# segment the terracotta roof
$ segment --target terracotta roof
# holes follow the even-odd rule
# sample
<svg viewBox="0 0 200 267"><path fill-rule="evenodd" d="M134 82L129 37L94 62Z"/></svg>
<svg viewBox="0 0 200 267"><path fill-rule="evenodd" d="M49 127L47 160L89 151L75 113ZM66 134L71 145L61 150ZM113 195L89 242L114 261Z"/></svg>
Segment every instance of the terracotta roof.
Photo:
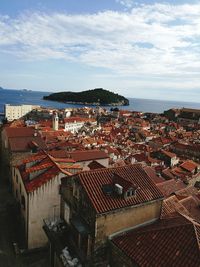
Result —
<svg viewBox="0 0 200 267"><path fill-rule="evenodd" d="M98 162L96 161L92 161L92 162L88 164L88 166L91 170L105 168L105 167Z"/></svg>
<svg viewBox="0 0 200 267"><path fill-rule="evenodd" d="M5 132L8 138L17 137L23 137L34 136L35 130L35 129L27 127L6 127L5 130Z"/></svg>
<svg viewBox="0 0 200 267"><path fill-rule="evenodd" d="M164 200L162 204L161 218L167 218L180 216L178 212L179 212L186 215L190 215L190 213L188 211L175 195L173 195Z"/></svg>
<svg viewBox="0 0 200 267"><path fill-rule="evenodd" d="M53 166L51 167L43 173L38 176L32 180L30 181L26 181L25 183L25 187L27 192L31 192L38 188L50 180L57 175L60 171L56 166Z"/></svg>
<svg viewBox="0 0 200 267"><path fill-rule="evenodd" d="M123 192L125 192L131 188L135 189L136 190L138 188L137 185L136 185L131 181L127 180L126 178L122 177L116 173L115 174L114 172L113 177L112 179L114 184L118 184L123 187Z"/></svg>
<svg viewBox="0 0 200 267"><path fill-rule="evenodd" d="M95 122L95 119L91 118L81 117L68 117L70 118L65 118L64 121L65 123L69 123L82 122Z"/></svg>
<svg viewBox="0 0 200 267"><path fill-rule="evenodd" d="M15 137L9 138L9 146L11 151L16 152L21 152L30 151L32 147L31 142L32 142L36 143L39 149L46 149L46 145L43 139L39 136L26 136L22 137L22 136L20 137Z"/></svg>
<svg viewBox="0 0 200 267"><path fill-rule="evenodd" d="M191 152L195 151L199 153L200 149L200 144L194 144L196 145L192 144L185 144L177 142L177 143L173 145L174 148L178 150L181 150L182 153L183 149L185 151L193 151Z"/></svg>
<svg viewBox="0 0 200 267"><path fill-rule="evenodd" d="M164 180L165 182L164 178L161 177L157 175L155 170L154 168L149 166L145 166L144 169L148 176L152 179L155 184L162 183Z"/></svg>
<svg viewBox="0 0 200 267"><path fill-rule="evenodd" d="M157 186L161 192L162 192L165 197L167 197L171 195L173 193L186 187L186 186L183 182L179 180L177 181L173 179L169 180L168 180L161 183L158 183Z"/></svg>
<svg viewBox="0 0 200 267"><path fill-rule="evenodd" d="M27 174L38 171L45 169L46 169L53 166L53 163L50 161L46 162L44 162L44 163L33 166L29 168L26 168L25 172L26 170L26 173L29 173Z"/></svg>
<svg viewBox="0 0 200 267"><path fill-rule="evenodd" d="M191 217L197 221L200 222L200 201L198 197L194 196L189 196L181 200L180 201L180 202L188 211Z"/></svg>
<svg viewBox="0 0 200 267"><path fill-rule="evenodd" d="M54 162L55 161L57 163L75 163L76 161L70 158L55 158L50 156Z"/></svg>
<svg viewBox="0 0 200 267"><path fill-rule="evenodd" d="M167 267L171 266L178 267L200 267L200 253L198 243L199 237L199 233L200 226L192 223L192 222L181 216L181 217L162 220L151 225L134 230L121 235L116 237L112 240L113 244L119 248L122 252L132 260L134 266L136 265L142 267Z"/></svg>
<svg viewBox="0 0 200 267"><path fill-rule="evenodd" d="M22 180L26 189L27 192L32 192L43 185L44 184L49 181L58 174L62 172L65 173L50 157L46 154L46 155L39 153L36 156L27 158L26 160L23 160L21 165L17 166L21 174ZM27 168L25 163L31 163L32 161L33 165L33 166ZM30 174L36 172L36 176L35 177L30 179ZM42 173L37 173L38 171L42 171ZM67 174L70 175L69 171Z"/></svg>
<svg viewBox="0 0 200 267"><path fill-rule="evenodd" d="M85 190L91 202L97 213L101 213L108 212L112 210L119 209L125 207L139 204L163 198L162 194L140 165L138 164L134 164L116 168L103 169L92 171L84 172L77 175L77 179L79 179ZM138 187L136 195L131 197L125 198L113 194L107 195L103 192L102 187L108 184L113 184L113 175L116 174L133 184Z"/></svg>
<svg viewBox="0 0 200 267"><path fill-rule="evenodd" d="M46 158L46 153L45 155L43 151L40 152L33 156L28 157L22 161L24 162L22 163L27 163L35 161L39 161L45 158Z"/></svg>
<svg viewBox="0 0 200 267"><path fill-rule="evenodd" d="M165 150L161 150L161 152L165 155L170 158L175 158L176 156L176 154Z"/></svg>
<svg viewBox="0 0 200 267"><path fill-rule="evenodd" d="M66 151L62 150L53 151L49 151L49 154L54 157L58 158L67 157L72 159L76 161L77 162L92 160L102 159L107 158L109 158L107 154L103 151L99 150L83 150L78 151L78 150L71 152Z"/></svg>
<svg viewBox="0 0 200 267"><path fill-rule="evenodd" d="M192 186L187 186L189 187L186 187L177 191L176 194L177 197L182 196L186 197L192 195L197 195L198 193L198 189Z"/></svg>
<svg viewBox="0 0 200 267"><path fill-rule="evenodd" d="M162 170L162 175L167 179L173 179L177 177L172 173L170 168L165 168L167 169Z"/></svg>
<svg viewBox="0 0 200 267"><path fill-rule="evenodd" d="M189 171L190 172L194 171L199 165L191 160L189 160L184 162L179 166L185 170Z"/></svg>

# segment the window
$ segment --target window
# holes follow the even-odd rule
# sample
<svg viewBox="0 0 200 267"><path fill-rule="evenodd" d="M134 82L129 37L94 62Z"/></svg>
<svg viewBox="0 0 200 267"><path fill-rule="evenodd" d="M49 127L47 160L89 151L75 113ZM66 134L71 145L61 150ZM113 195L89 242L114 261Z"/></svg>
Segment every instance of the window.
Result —
<svg viewBox="0 0 200 267"><path fill-rule="evenodd" d="M70 214L70 209L66 202L64 204L64 217L65 221L69 224Z"/></svg>
<svg viewBox="0 0 200 267"><path fill-rule="evenodd" d="M79 189L77 185L75 184L74 183L73 192L73 196L78 199L79 199Z"/></svg>
<svg viewBox="0 0 200 267"><path fill-rule="evenodd" d="M135 195L135 190L131 189L129 189L126 193L126 197L130 197Z"/></svg>
<svg viewBox="0 0 200 267"><path fill-rule="evenodd" d="M127 191L127 197L131 196L131 191Z"/></svg>
<svg viewBox="0 0 200 267"><path fill-rule="evenodd" d="M22 194L21 199L21 205L24 210L25 210L25 198Z"/></svg>

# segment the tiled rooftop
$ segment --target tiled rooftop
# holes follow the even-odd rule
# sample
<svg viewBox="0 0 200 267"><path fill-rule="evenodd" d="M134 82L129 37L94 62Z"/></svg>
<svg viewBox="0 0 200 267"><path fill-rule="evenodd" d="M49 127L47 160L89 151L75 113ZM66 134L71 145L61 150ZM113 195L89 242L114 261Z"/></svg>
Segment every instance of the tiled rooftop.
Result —
<svg viewBox="0 0 200 267"><path fill-rule="evenodd" d="M116 237L112 241L115 246L116 246L138 266L141 267L200 267L200 253L198 244L199 238L199 225L195 224L181 216L181 217L162 220L151 225L144 227L128 232Z"/></svg>
<svg viewBox="0 0 200 267"><path fill-rule="evenodd" d="M39 149L46 149L46 146L44 140L39 136L21 136L19 137L13 137L9 139L9 146L11 151L14 152L23 152L30 151L33 147L33 145L31 145L31 142L35 142L37 145Z"/></svg>
<svg viewBox="0 0 200 267"><path fill-rule="evenodd" d="M166 197L170 196L173 193L186 187L186 186L183 182L179 180L180 181L177 181L173 179L169 180L168 180L161 183L158 183L157 186L163 194Z"/></svg>
<svg viewBox="0 0 200 267"><path fill-rule="evenodd" d="M27 127L6 127L5 130L6 134L8 138L19 137L23 137L34 136L35 130L35 129Z"/></svg>
<svg viewBox="0 0 200 267"><path fill-rule="evenodd" d="M108 158L108 154L103 151L99 150L86 150L80 151L82 150L77 150L73 152L70 152L62 150L55 150L53 151L49 151L49 154L54 157L57 158L70 158L76 161L77 162L92 160L94 160Z"/></svg>
<svg viewBox="0 0 200 267"><path fill-rule="evenodd" d="M164 200L162 205L161 218L167 218L180 216L178 212L182 212L181 213L186 215L190 215L190 213L188 211L179 200L175 195L173 195Z"/></svg>
<svg viewBox="0 0 200 267"><path fill-rule="evenodd" d="M108 212L112 210L118 209L129 206L136 205L163 198L162 194L140 165L136 164L134 165L129 165L121 167L115 168L103 169L92 171L84 172L77 175L77 179L79 179L85 190L93 206L97 213L101 213ZM113 184L113 175L115 174L119 175L123 179L127 181L132 184L138 188L136 195L126 198L120 196L112 195L107 195L103 192L102 187L104 185Z"/></svg>
<svg viewBox="0 0 200 267"><path fill-rule="evenodd" d="M189 172L195 171L195 170L199 165L193 161L192 160L188 160L184 162L180 165L180 167Z"/></svg>

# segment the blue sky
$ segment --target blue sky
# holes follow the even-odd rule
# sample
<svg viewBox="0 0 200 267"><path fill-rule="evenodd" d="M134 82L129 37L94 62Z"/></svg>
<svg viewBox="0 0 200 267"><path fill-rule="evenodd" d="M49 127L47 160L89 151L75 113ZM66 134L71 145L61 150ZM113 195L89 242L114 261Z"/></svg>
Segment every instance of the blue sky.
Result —
<svg viewBox="0 0 200 267"><path fill-rule="evenodd" d="M48 0L44 1L30 0L0 0L0 86L7 88L25 88L34 90L59 91L67 90L78 91L100 87L117 92L129 97L133 97L176 100L200 102L200 1L178 0L174 1L90 0Z"/></svg>

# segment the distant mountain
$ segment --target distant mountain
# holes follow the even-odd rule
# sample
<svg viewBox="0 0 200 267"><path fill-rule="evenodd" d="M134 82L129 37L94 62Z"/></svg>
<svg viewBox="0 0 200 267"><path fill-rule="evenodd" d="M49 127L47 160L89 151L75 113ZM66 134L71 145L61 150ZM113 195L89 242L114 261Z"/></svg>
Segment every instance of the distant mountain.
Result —
<svg viewBox="0 0 200 267"><path fill-rule="evenodd" d="M0 87L0 90L4 90L4 88Z"/></svg>
<svg viewBox="0 0 200 267"><path fill-rule="evenodd" d="M51 94L48 96L44 96L43 99L46 100L56 101L60 102L69 103L79 104L102 105L129 105L129 100L123 96L120 95L101 88L95 88L97 89L86 90L88 91L76 92L60 92Z"/></svg>

